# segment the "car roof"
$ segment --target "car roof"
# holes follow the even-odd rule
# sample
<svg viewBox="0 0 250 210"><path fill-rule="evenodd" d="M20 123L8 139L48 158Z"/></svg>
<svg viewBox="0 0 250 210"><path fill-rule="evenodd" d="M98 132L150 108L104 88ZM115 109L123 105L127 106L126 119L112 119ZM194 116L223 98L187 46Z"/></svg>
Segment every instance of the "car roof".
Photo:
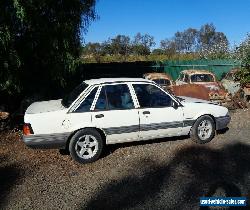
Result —
<svg viewBox="0 0 250 210"><path fill-rule="evenodd" d="M201 70L192 69L188 70L184 70L180 72L182 73L191 75L194 74L210 74L211 75L212 74L213 76L213 73L209 71L205 70Z"/></svg>
<svg viewBox="0 0 250 210"><path fill-rule="evenodd" d="M153 82L147 79L139 78L98 78L100 79L95 79L85 80L84 82L89 85L94 85L108 83L119 83L126 82L124 83L129 82L145 82L149 83L148 82L152 83Z"/></svg>
<svg viewBox="0 0 250 210"><path fill-rule="evenodd" d="M165 79L172 80L171 76L168 74L164 72L151 72L153 73L148 73L144 74L144 77L150 79L150 80L155 79Z"/></svg>

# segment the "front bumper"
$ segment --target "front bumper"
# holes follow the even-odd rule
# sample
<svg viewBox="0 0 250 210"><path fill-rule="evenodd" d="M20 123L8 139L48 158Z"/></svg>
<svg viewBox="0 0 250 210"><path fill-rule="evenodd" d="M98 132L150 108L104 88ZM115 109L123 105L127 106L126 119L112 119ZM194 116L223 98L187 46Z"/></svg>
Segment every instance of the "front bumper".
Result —
<svg viewBox="0 0 250 210"><path fill-rule="evenodd" d="M227 126L229 123L231 119L232 118L228 115L224 116L215 118L216 124L216 130L220 130L226 128L227 128Z"/></svg>
<svg viewBox="0 0 250 210"><path fill-rule="evenodd" d="M28 147L36 149L62 149L66 148L67 140L70 134L71 133L58 133L54 134L48 134L30 135L23 135L23 138L22 138L24 142Z"/></svg>

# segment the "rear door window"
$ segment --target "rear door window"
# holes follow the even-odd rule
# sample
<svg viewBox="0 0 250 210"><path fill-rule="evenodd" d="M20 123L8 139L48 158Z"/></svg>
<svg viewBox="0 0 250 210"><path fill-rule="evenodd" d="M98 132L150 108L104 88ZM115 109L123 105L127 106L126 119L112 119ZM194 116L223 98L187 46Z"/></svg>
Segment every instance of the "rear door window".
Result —
<svg viewBox="0 0 250 210"><path fill-rule="evenodd" d="M98 99L96 103L95 110L103 110L107 109L111 110L120 109L130 109L134 108L134 104L128 87L126 84L121 84L117 85L109 85L103 86L100 94Z"/></svg>

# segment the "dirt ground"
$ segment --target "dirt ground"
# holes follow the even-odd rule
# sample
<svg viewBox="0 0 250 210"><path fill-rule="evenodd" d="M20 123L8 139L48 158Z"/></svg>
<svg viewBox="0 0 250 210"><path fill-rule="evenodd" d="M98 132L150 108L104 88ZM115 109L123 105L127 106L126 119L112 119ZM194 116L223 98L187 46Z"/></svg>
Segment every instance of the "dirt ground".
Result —
<svg viewBox="0 0 250 210"><path fill-rule="evenodd" d="M61 155L58 150L33 150L26 147L21 140L21 133L16 131L0 132L0 209L199 209L199 196L227 196L231 197L242 196L250 197L250 110L244 110L237 110L231 113L232 120L227 131L220 133L209 143L205 145L198 145L194 143L187 137L170 138L145 142L117 145L108 147L101 159L94 163L85 165L79 165L72 160L69 155Z"/></svg>

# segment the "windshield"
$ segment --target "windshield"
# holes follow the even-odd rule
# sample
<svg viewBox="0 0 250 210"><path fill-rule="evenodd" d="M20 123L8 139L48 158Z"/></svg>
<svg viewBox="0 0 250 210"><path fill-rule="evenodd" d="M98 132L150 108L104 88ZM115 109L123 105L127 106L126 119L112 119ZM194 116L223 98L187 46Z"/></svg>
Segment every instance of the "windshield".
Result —
<svg viewBox="0 0 250 210"><path fill-rule="evenodd" d="M214 82L214 79L212 75L208 74L195 74L191 76L191 81L194 82Z"/></svg>
<svg viewBox="0 0 250 210"><path fill-rule="evenodd" d="M158 85L169 86L171 85L170 81L166 79L154 79L153 81L157 83Z"/></svg>
<svg viewBox="0 0 250 210"><path fill-rule="evenodd" d="M66 95L65 96L62 101L62 105L67 108L72 104L72 102L76 100L77 98L88 86L86 83L82 83L76 87L73 91Z"/></svg>

